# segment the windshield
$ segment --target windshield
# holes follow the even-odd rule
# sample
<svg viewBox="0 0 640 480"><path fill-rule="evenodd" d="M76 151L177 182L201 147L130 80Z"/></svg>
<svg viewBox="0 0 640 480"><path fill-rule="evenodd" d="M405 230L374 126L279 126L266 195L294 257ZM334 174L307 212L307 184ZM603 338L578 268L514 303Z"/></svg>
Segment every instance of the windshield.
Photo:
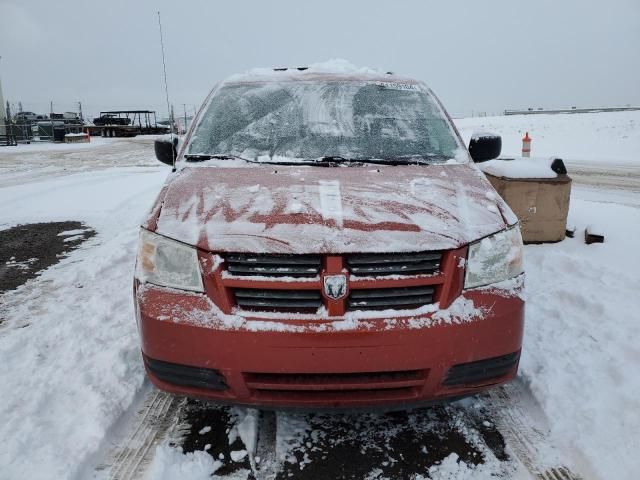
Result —
<svg viewBox="0 0 640 480"><path fill-rule="evenodd" d="M266 162L287 159L311 160L331 157L343 161L381 159L423 159L427 161L438 162L455 157L458 145L452 129L431 95L419 85L403 83L363 81L284 81L243 84L225 84L215 93L194 134L187 150L187 155L229 155Z"/></svg>

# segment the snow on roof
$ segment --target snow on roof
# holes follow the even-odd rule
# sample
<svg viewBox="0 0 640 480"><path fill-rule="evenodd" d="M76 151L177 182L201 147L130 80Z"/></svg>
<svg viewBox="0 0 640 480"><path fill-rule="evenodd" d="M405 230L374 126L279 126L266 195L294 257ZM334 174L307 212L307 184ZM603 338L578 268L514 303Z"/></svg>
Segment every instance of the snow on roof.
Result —
<svg viewBox="0 0 640 480"><path fill-rule="evenodd" d="M529 158L521 157L513 158L501 158L475 164L485 173L498 177L520 179L533 178L537 179L550 178L556 178L558 174L551 169L551 165L556 157L544 158L539 158L533 157Z"/></svg>
<svg viewBox="0 0 640 480"><path fill-rule="evenodd" d="M243 73L233 75L225 79L224 83L239 82L264 81L270 80L283 79L289 80L307 77L323 76L328 75L347 76L371 79L383 79L387 80L400 78L404 81L416 82L415 80L405 77L401 77L389 72L369 67L360 67L356 66L344 59L331 59L326 61L311 64L307 66L291 67L259 68L255 68Z"/></svg>

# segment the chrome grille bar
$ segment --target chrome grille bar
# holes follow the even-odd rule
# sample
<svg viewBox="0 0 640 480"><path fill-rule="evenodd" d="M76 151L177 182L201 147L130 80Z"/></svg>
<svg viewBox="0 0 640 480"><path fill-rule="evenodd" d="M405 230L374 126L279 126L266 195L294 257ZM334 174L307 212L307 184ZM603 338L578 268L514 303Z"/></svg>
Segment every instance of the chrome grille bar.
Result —
<svg viewBox="0 0 640 480"><path fill-rule="evenodd" d="M240 276L301 277L313 277L319 274L321 266L321 257L318 255L297 255L275 254L228 254L225 258L227 265L227 269L230 274Z"/></svg>
<svg viewBox="0 0 640 480"><path fill-rule="evenodd" d="M352 290L349 296L347 304L349 310L363 310L393 308L416 308L420 306L432 303L435 289L431 286L420 286L418 287L411 287L380 289L372 289Z"/></svg>
<svg viewBox="0 0 640 480"><path fill-rule="evenodd" d="M439 252L423 252L419 253L399 253L377 254L356 254L345 256L346 263L351 273L355 275L368 276L401 275L433 274L439 271L442 254Z"/></svg>

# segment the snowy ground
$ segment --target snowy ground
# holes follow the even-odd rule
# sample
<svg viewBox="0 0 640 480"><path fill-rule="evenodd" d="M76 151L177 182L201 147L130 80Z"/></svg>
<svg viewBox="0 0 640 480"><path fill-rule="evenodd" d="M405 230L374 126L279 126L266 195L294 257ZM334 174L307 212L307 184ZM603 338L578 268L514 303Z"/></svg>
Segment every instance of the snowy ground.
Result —
<svg viewBox="0 0 640 480"><path fill-rule="evenodd" d="M578 228L577 238L568 239L557 245L530 245L526 253L527 291L526 331L520 372L550 420L553 433L573 449L582 464L587 478L637 478L639 466L636 458L640 443L634 432L640 428L640 377L636 374L640 361L640 351L636 339L640 331L640 273L640 257L636 246L640 228L640 112L632 112L491 117L461 119L456 122L466 141L474 131L491 131L503 135L503 155L519 155L522 137L527 130L533 139L532 154L536 156L552 156L564 159L574 180L569 221ZM580 236L587 225L594 225L607 235L605 245L585 245Z"/></svg>
<svg viewBox="0 0 640 480"><path fill-rule="evenodd" d="M151 138L103 139L91 144L0 148L0 231L19 224L49 221L80 221L98 232L55 265L17 289L0 295L0 344L2 399L0 403L0 479L29 478L134 478L141 471L149 478L209 478L212 471L222 478L362 478L422 478L445 479L490 478L532 478L531 473L571 478L568 469L587 479L637 479L640 420L640 349L636 340L640 331L640 258L635 249L640 232L640 113L620 113L462 119L457 122L466 138L476 129L504 134L505 154L517 154L525 129L532 135L534 155L557 155L568 160L574 181L570 218L580 234L559 244L526 246L527 296L526 337L518 382L480 397L437 408L399 414L317 415L266 413L203 406L155 392L143 378L131 298L131 275L139 221L155 197L169 169L154 160ZM606 243L585 246L579 231L592 222L605 232Z"/></svg>

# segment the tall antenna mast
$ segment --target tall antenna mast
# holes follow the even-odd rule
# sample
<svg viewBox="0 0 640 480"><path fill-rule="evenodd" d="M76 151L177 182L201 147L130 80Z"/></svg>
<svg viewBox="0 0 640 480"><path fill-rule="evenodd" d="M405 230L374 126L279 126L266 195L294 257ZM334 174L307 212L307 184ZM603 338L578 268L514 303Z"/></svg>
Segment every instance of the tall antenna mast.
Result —
<svg viewBox="0 0 640 480"><path fill-rule="evenodd" d="M166 100L168 115L171 120L172 117L170 103L169 99L167 79L166 67L163 37L160 11L157 11L159 28L160 39L162 55L163 68L164 76L164 80ZM174 139L173 135L174 133L173 124L170 119L170 124L171 142L173 146ZM173 171L177 170L176 169L175 164L176 160L174 150L172 147L172 155Z"/></svg>

